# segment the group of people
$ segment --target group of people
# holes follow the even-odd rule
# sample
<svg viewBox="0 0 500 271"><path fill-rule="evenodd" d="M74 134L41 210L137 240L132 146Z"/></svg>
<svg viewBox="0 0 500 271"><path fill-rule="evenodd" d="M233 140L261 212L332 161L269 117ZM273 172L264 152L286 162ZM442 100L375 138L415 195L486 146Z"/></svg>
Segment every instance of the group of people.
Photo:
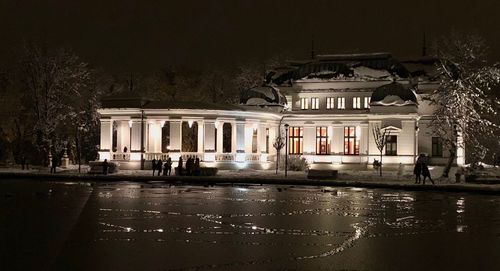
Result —
<svg viewBox="0 0 500 271"><path fill-rule="evenodd" d="M185 170L183 164L184 164L182 156L179 158L177 170L177 174L180 176L200 176L200 160L197 156L196 158L189 156L185 164ZM153 176L155 176L155 172L159 177L163 172L163 176L170 176L172 168L172 161L170 157L168 157L164 164L161 159L156 160L155 157L152 161Z"/></svg>
<svg viewBox="0 0 500 271"><path fill-rule="evenodd" d="M424 154L420 154L418 158L414 167L415 183L416 184L421 184L419 183L425 184L426 178L427 180L428 177L432 184L435 184L431 177L430 172L428 166L428 159L426 155ZM421 176L422 177L424 178L422 180Z"/></svg>
<svg viewBox="0 0 500 271"><path fill-rule="evenodd" d="M161 159L155 160L157 159L154 159L152 160L152 164L153 176L155 176L155 172L157 171L158 176L162 175L163 172L163 176L170 176L171 174L172 165L172 161L170 157L168 157L164 164Z"/></svg>
<svg viewBox="0 0 500 271"><path fill-rule="evenodd" d="M185 167L184 171L183 165L183 161L182 157L179 158L178 167L178 174L181 176L200 176L200 160L197 156L196 158L189 156L186 161Z"/></svg>

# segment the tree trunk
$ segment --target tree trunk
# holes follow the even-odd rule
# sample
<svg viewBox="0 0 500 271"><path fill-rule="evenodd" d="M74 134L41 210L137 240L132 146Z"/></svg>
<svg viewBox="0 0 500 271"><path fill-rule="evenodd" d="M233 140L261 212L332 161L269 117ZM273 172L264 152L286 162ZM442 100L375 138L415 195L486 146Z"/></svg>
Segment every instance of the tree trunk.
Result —
<svg viewBox="0 0 500 271"><path fill-rule="evenodd" d="M278 173L279 164L280 156L280 150L277 150L276 163L276 176Z"/></svg>
<svg viewBox="0 0 500 271"><path fill-rule="evenodd" d="M443 171L442 176L444 178L448 178L453 162L456 157L456 148L457 148L455 144L453 144L449 151L450 153L450 157L449 157L446 165Z"/></svg>
<svg viewBox="0 0 500 271"><path fill-rule="evenodd" d="M380 158L380 162L379 171L381 178L382 176L382 156L383 158L382 153L381 151Z"/></svg>

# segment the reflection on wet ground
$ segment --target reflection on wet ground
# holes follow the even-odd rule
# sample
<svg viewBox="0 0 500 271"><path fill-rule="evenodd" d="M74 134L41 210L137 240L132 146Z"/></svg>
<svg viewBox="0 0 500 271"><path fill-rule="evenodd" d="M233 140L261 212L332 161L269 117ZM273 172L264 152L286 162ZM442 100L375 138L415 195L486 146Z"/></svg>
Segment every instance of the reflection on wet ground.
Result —
<svg viewBox="0 0 500 271"><path fill-rule="evenodd" d="M26 265L26 261L46 260L41 266L64 270L256 270L296 269L301 270L408 270L427 269L431 270L500 269L500 197L468 194L418 192L349 188L269 186L220 186L214 187L172 186L160 183L143 184L117 183L95 185L27 182L20 183L7 182L1 185L4 205L0 208L2 223L2 252L13 254L8 267ZM22 258L8 249L17 234L25 236L18 250L25 253L23 262L12 262ZM42 242L33 248L50 250L29 259L30 240ZM46 229L50 237L38 236L40 227L60 229L54 232ZM13 226L23 222L21 228Z"/></svg>

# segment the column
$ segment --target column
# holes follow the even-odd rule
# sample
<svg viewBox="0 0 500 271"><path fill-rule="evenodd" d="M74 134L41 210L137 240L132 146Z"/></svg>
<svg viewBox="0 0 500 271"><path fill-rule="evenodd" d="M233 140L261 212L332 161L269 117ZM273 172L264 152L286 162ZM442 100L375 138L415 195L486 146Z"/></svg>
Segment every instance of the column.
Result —
<svg viewBox="0 0 500 271"><path fill-rule="evenodd" d="M198 121L197 122L198 127L197 144L197 149L198 153L204 153L204 121L202 120Z"/></svg>
<svg viewBox="0 0 500 271"><path fill-rule="evenodd" d="M130 150L130 129L129 122L127 121L118 121L117 132L117 152L123 152L125 147L127 147L127 150Z"/></svg>
<svg viewBox="0 0 500 271"><path fill-rule="evenodd" d="M236 150L235 148L236 155L235 159L237 162L241 162L245 161L245 122L241 121L239 121L235 123L235 125L234 134L235 138L234 142L237 144L235 144Z"/></svg>
<svg viewBox="0 0 500 271"><path fill-rule="evenodd" d="M331 148L332 154L336 154L338 155L343 154L344 148L344 135L343 126L339 124L335 125L333 125L332 130L332 150Z"/></svg>
<svg viewBox="0 0 500 271"><path fill-rule="evenodd" d="M246 123L248 124L244 124L244 138L246 138L247 139L243 141L244 147L243 149L245 153L247 153L251 154L252 152L253 137L254 127L252 123Z"/></svg>
<svg viewBox="0 0 500 271"><path fill-rule="evenodd" d="M215 122L214 120L205 120L204 125L204 142L203 146L204 146L203 152L204 150L203 160L206 162L214 162L216 157L215 156L216 151L215 146L216 131Z"/></svg>
<svg viewBox="0 0 500 271"><path fill-rule="evenodd" d="M224 123L220 121L217 127L217 147L216 152L219 153L223 153L223 127Z"/></svg>
<svg viewBox="0 0 500 271"><path fill-rule="evenodd" d="M111 156L112 140L112 120L110 119L101 119L100 122L101 122L100 133L100 149L98 153L99 153L99 160L102 161L105 159L110 160Z"/></svg>
<svg viewBox="0 0 500 271"><path fill-rule="evenodd" d="M101 122L100 137L100 150L105 151L110 151L112 146L112 120L110 119L101 119L100 122Z"/></svg>

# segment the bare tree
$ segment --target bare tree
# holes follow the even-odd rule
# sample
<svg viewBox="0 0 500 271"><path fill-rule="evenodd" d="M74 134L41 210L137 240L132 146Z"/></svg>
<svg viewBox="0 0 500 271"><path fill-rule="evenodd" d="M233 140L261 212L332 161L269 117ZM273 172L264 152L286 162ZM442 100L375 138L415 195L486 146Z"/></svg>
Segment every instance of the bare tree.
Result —
<svg viewBox="0 0 500 271"><path fill-rule="evenodd" d="M498 99L491 95L491 88L500 82L500 70L497 65L489 65L486 56L486 45L484 40L478 35L453 33L449 36L439 39L436 43L437 56L439 60L438 68L441 73L441 86L427 98L436 108L430 126L436 135L443 139L443 145L448 148L450 155L448 162L443 173L443 177L448 177L449 172L457 153L457 147L475 146L466 152L471 153L471 158L476 161L486 148L481 142L481 138L492 134L499 127L485 117L497 115L496 107L499 103ZM456 141L460 135L464 141Z"/></svg>
<svg viewBox="0 0 500 271"><path fill-rule="evenodd" d="M375 143L380 153L380 160L379 173L381 177L382 175L382 167L383 151L387 144L387 135L391 134L385 129L382 130L379 125L374 125L372 128L372 132L374 137Z"/></svg>
<svg viewBox="0 0 500 271"><path fill-rule="evenodd" d="M273 143L273 147L275 148L277 152L276 163L276 174L278 174L279 163L280 159L280 154L281 148L282 150L285 145L285 141L286 139L282 136L280 135L276 137ZM286 153L285 155L287 155Z"/></svg>

